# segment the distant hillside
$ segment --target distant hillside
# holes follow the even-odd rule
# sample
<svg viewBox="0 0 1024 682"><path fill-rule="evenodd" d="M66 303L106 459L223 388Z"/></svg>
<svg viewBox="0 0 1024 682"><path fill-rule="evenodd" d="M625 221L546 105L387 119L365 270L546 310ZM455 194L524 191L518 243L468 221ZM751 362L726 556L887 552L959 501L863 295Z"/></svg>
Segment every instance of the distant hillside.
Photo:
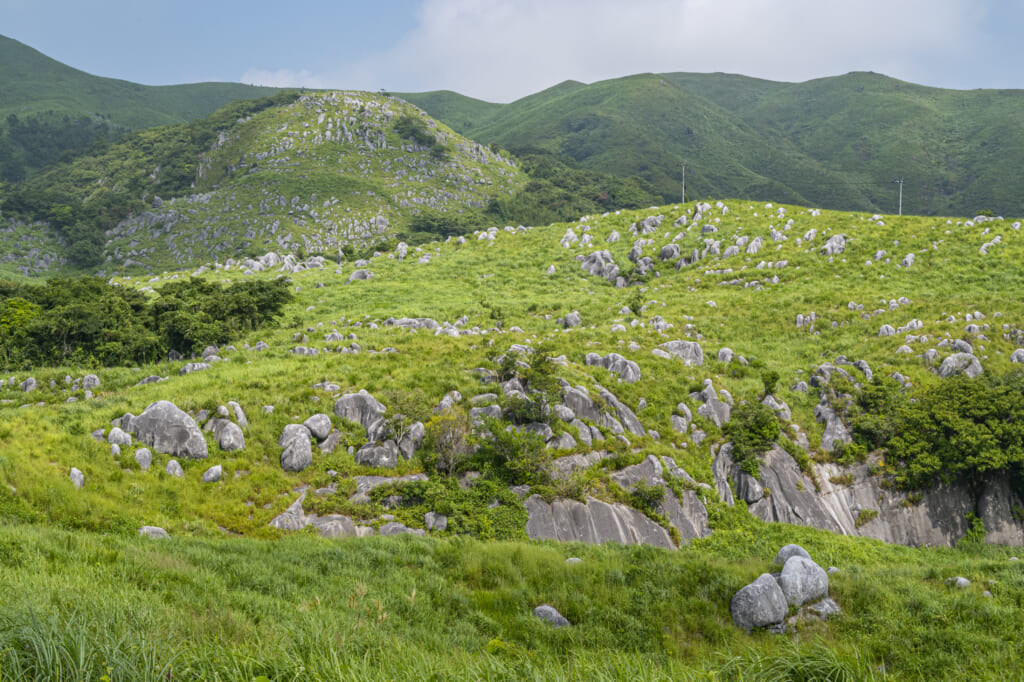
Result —
<svg viewBox="0 0 1024 682"><path fill-rule="evenodd" d="M419 228L436 236L468 231L472 226L460 224L458 214L482 212L494 199L514 197L527 181L512 159L466 139L406 103L386 96L351 91L313 94L281 93L272 98L236 102L211 116L192 123L148 129L125 138L96 155L87 155L52 167L9 188L1 206L8 225L0 230L0 249L22 275L39 274L67 265L118 270L131 267L151 269L261 253L274 249L336 254L343 248L357 251ZM411 225L414 216L448 216Z"/></svg>
<svg viewBox="0 0 1024 682"><path fill-rule="evenodd" d="M1009 216L1024 213L1024 199L1017 190L1021 177L1017 162L1024 145L1024 91L951 91L915 85L872 73L856 73L795 84L774 82L733 75L672 73L639 75L586 85L570 81L506 105L491 105L448 92L400 95L480 142L500 144L510 148L536 147L574 159L584 167L649 180L667 200L677 200L681 189L681 166L685 160L688 197L732 196L814 203L832 208L894 211L897 207L899 177L905 178L903 210L908 213L972 215L984 209Z"/></svg>
<svg viewBox="0 0 1024 682"><path fill-rule="evenodd" d="M15 113L19 117L50 111L75 117L82 116L102 117L114 125L133 130L159 125L184 122L205 116L233 100L263 97L275 93L277 89L230 83L206 83L168 86L149 86L91 75L65 65L13 39L0 36L0 121Z"/></svg>

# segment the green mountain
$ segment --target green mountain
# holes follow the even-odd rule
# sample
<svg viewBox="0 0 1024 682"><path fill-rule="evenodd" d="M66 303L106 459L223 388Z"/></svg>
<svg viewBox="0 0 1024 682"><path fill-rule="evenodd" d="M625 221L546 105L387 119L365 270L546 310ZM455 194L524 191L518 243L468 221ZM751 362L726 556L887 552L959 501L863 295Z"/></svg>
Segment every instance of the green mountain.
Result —
<svg viewBox="0 0 1024 682"><path fill-rule="evenodd" d="M896 210L898 197L897 179L904 178L904 213L972 215L983 209L1009 215L1022 213L1024 203L1014 189L1020 178L1016 162L1024 142L1024 91L952 91L920 86L865 72L795 84L779 83L732 75L672 73L639 75L586 85L570 82L505 105L491 105L445 92L400 95L481 142L497 143L511 149L538 148L574 159L584 167L626 176L635 175L650 181L668 201L679 196L684 161L688 196L746 196L754 199L805 202L837 209Z"/></svg>
<svg viewBox="0 0 1024 682"><path fill-rule="evenodd" d="M50 112L75 118L86 117L100 118L115 126L131 130L188 121L206 116L234 100L259 98L273 94L277 89L251 86L233 83L206 83L168 86L147 86L125 81L91 75L60 63L17 41L0 34L0 126L11 114L21 117Z"/></svg>

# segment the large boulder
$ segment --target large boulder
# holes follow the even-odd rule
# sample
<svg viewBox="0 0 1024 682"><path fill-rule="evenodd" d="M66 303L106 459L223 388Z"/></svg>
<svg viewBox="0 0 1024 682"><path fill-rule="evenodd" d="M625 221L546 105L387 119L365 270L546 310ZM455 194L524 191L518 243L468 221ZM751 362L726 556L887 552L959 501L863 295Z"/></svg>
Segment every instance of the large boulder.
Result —
<svg viewBox="0 0 1024 682"><path fill-rule="evenodd" d="M141 441L155 450L177 457L185 457L191 459L205 459L208 455L207 444L199 428L191 417L170 401L161 400L150 404L142 414L131 420L130 428L132 433Z"/></svg>
<svg viewBox="0 0 1024 682"><path fill-rule="evenodd" d="M374 467L383 468L392 468L396 466L401 452L398 446L394 441L389 439L385 441L382 445L378 445L371 443L365 445L356 452L354 457L357 464Z"/></svg>
<svg viewBox="0 0 1024 682"><path fill-rule="evenodd" d="M704 361L703 351L699 343L690 341L676 340L659 345L659 348L662 349L670 355L682 361L685 365L702 366Z"/></svg>
<svg viewBox="0 0 1024 682"><path fill-rule="evenodd" d="M615 503L608 503L589 497L582 503L569 499L556 498L550 505L538 495L532 495L523 502L529 515L525 531L531 539L550 539L598 544L611 541L627 545L648 544L668 549L676 549L671 537L665 529L640 512L627 506Z"/></svg>
<svg viewBox="0 0 1024 682"><path fill-rule="evenodd" d="M739 590L733 597L730 604L730 613L735 624L748 632L753 629L781 624L788 613L786 598L776 579L770 574L762 574L753 582Z"/></svg>
<svg viewBox="0 0 1024 682"><path fill-rule="evenodd" d="M826 572L811 559L795 554L787 559L778 580L779 585L788 603L794 606L799 606L828 596L828 577Z"/></svg>
<svg viewBox="0 0 1024 682"><path fill-rule="evenodd" d="M215 438L220 449L225 452L230 452L240 450L245 447L245 440L243 432L240 426L226 419L218 419L214 430Z"/></svg>
<svg viewBox="0 0 1024 682"><path fill-rule="evenodd" d="M940 377L946 378L958 374L964 374L970 378L974 378L982 374L983 370L982 366L977 358L970 353L960 352L951 355L944 359L938 371Z"/></svg>
<svg viewBox="0 0 1024 682"><path fill-rule="evenodd" d="M280 461L284 471L302 471L312 463L311 433L303 424L288 424L284 429L277 444L283 448Z"/></svg>
<svg viewBox="0 0 1024 682"><path fill-rule="evenodd" d="M637 363L627 359L619 354L613 352L604 357L596 353L588 353L585 357L585 363L589 366L600 366L619 376L620 380L626 383L635 383L641 379L641 372Z"/></svg>
<svg viewBox="0 0 1024 682"><path fill-rule="evenodd" d="M571 626L569 621L553 607L547 604L543 604L533 609L533 615L557 628Z"/></svg>
<svg viewBox="0 0 1024 682"><path fill-rule="evenodd" d="M322 442L330 435L332 428L332 422L328 415L321 413L317 413L308 418L303 424L318 442Z"/></svg>
<svg viewBox="0 0 1024 682"><path fill-rule="evenodd" d="M384 414L387 409L371 395L364 390L357 393L344 395L337 400L334 407L335 416L358 423L366 429L367 441L374 442L383 440L386 431Z"/></svg>

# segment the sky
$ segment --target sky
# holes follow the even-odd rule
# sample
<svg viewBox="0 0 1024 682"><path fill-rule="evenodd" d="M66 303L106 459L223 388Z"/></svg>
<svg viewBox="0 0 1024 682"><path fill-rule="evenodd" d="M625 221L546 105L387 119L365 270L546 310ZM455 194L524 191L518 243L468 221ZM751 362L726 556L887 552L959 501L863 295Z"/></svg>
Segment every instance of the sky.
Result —
<svg viewBox="0 0 1024 682"><path fill-rule="evenodd" d="M645 72L728 72L780 81L795 82L859 71L873 71L924 85L957 89L989 88L1024 89L1024 0L359 0L99 0L0 0L0 34L20 41L61 62L92 74L154 85L222 80L274 86L419 92L446 89L493 102L508 102L570 79L586 83Z"/></svg>

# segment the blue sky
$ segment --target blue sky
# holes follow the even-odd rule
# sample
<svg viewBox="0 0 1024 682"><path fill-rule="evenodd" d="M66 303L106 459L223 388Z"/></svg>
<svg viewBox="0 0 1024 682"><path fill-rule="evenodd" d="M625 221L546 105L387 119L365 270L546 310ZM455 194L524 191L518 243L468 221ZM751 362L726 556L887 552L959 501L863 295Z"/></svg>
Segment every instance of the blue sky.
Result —
<svg viewBox="0 0 1024 682"><path fill-rule="evenodd" d="M93 74L155 85L216 80L276 85L405 91L449 89L491 101L509 101L569 79L587 82L644 72L721 71L784 81L800 81L866 69L927 85L952 88L1024 88L1024 0L547 0L364 0L360 2L237 0L0 0L0 34L19 40L60 61Z"/></svg>

